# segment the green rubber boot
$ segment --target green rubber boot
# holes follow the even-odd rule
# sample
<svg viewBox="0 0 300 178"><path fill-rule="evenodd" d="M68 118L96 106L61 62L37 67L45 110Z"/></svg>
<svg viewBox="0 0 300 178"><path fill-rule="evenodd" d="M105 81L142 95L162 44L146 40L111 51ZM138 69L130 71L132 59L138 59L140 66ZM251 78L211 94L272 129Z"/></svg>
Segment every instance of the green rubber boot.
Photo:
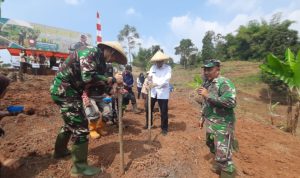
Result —
<svg viewBox="0 0 300 178"><path fill-rule="evenodd" d="M74 144L72 148L72 152L73 166L71 170L71 175L72 177L81 176L92 176L98 174L100 171L100 169L93 166L89 166L87 163L88 146L88 142L84 142L86 143L78 144Z"/></svg>
<svg viewBox="0 0 300 178"><path fill-rule="evenodd" d="M220 178L235 178L236 173L236 169L234 165L235 164L229 164L226 168L221 171L221 173Z"/></svg>
<svg viewBox="0 0 300 178"><path fill-rule="evenodd" d="M66 157L70 155L71 155L71 151L69 150L68 150L67 146L71 136L71 133L70 133L63 132L59 133L56 139L54 152L53 157L53 158L58 159Z"/></svg>
<svg viewBox="0 0 300 178"><path fill-rule="evenodd" d="M219 165L215 162L215 164L214 162L211 169L212 171L213 172L217 174L221 174L221 169L220 165Z"/></svg>
<svg viewBox="0 0 300 178"><path fill-rule="evenodd" d="M235 178L235 172L236 171L232 172L221 171L221 173L220 178Z"/></svg>

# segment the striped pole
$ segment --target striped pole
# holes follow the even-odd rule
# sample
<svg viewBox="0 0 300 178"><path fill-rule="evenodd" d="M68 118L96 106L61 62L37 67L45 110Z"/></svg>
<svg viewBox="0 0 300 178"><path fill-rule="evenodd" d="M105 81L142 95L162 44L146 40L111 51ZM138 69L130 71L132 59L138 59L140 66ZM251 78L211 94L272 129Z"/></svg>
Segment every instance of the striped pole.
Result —
<svg viewBox="0 0 300 178"><path fill-rule="evenodd" d="M98 11L97 12L97 17L96 30L97 28L96 35L97 35L96 38L96 42L97 44L101 42L102 42L102 38L101 31L102 30L100 20L100 15Z"/></svg>

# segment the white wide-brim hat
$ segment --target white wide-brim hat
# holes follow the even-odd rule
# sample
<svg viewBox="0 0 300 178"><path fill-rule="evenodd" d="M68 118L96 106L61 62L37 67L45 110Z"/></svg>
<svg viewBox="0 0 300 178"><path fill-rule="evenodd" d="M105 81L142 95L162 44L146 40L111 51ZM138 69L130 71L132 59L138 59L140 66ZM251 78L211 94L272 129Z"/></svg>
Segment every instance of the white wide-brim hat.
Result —
<svg viewBox="0 0 300 178"><path fill-rule="evenodd" d="M109 61L111 62L115 62L120 64L124 64L123 65L127 63L127 58L125 54L124 50L120 43L116 41L105 41L107 42L102 42L98 43L98 46L107 46L114 49L115 50L119 53L118 58L117 56L116 61Z"/></svg>
<svg viewBox="0 0 300 178"><path fill-rule="evenodd" d="M170 57L166 55L162 52L159 50L158 50L151 59L150 61L152 62L161 61L169 60L170 58Z"/></svg>

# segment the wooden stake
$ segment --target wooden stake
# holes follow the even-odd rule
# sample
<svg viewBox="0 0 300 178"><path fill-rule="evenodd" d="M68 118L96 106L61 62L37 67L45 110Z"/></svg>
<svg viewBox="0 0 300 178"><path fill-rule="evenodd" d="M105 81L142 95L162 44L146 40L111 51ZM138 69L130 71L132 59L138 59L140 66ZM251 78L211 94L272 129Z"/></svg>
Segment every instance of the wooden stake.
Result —
<svg viewBox="0 0 300 178"><path fill-rule="evenodd" d="M148 93L148 134L149 132L148 140L150 144L151 141L151 118L152 120L151 115L152 111L151 110L151 88L149 88Z"/></svg>
<svg viewBox="0 0 300 178"><path fill-rule="evenodd" d="M119 128L119 135L120 151L120 155L121 157L120 162L121 160L120 165L120 169L122 174L126 173L125 172L124 167L124 158L123 141L123 131L122 114L122 94L120 92L122 88L120 90L119 88L118 95L118 112Z"/></svg>

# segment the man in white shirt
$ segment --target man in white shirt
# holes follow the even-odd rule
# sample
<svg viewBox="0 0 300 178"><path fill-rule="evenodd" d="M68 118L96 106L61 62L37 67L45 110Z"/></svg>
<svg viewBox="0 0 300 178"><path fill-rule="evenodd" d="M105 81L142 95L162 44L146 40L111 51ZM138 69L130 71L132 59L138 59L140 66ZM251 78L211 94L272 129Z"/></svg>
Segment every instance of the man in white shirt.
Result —
<svg viewBox="0 0 300 178"><path fill-rule="evenodd" d="M171 67L163 62L167 61L171 58L170 57L166 55L159 50L155 54L151 59L151 62L155 62L155 64L150 68L149 75L152 81L150 81L151 85L151 127L153 123L153 109L156 102L157 101L159 105L161 114L161 125L162 133L163 135L167 135L168 129L168 101L170 92L169 87L169 82L171 78ZM147 106L146 113L146 125L144 128L148 128L148 108Z"/></svg>

